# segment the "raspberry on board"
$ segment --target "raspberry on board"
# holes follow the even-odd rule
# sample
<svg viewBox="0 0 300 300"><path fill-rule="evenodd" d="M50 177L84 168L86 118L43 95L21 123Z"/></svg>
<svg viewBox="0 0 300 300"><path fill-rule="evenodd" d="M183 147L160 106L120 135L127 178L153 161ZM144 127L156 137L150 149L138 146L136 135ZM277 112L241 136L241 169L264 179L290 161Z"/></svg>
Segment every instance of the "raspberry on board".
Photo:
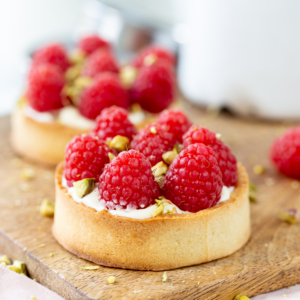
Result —
<svg viewBox="0 0 300 300"><path fill-rule="evenodd" d="M137 77L134 82L131 88L130 95L131 93L132 102L138 103L143 109L152 113L158 113L164 110L171 104L174 99L175 95L175 88L176 82L174 73L172 69L169 64L162 61L158 61L153 64L149 66L144 66L140 68Z"/></svg>
<svg viewBox="0 0 300 300"><path fill-rule="evenodd" d="M134 137L131 143L131 149L135 149L144 155L148 160L152 166L156 165L159 162L163 160L162 158L162 154L172 149L176 141L172 139L172 135L169 133L161 129L160 124L150 124L140 130L138 134Z"/></svg>
<svg viewBox="0 0 300 300"><path fill-rule="evenodd" d="M237 181L237 164L235 156L231 152L229 148L220 140L216 137L216 133L204 127L198 126L193 126L183 135L183 142L184 148L192 144L197 143L202 143L207 146L210 146L214 151L222 173L223 178L222 178L224 185L228 187L236 185Z"/></svg>
<svg viewBox="0 0 300 300"><path fill-rule="evenodd" d="M112 138L119 135L126 137L131 141L133 137L137 132L135 126L129 121L128 116L128 112L124 109L116 106L112 106L103 110L96 120L96 124L92 132L102 140L106 140Z"/></svg>
<svg viewBox="0 0 300 300"><path fill-rule="evenodd" d="M128 95L121 84L119 78L115 74L111 73L102 73L95 78L92 84L84 89L81 94L80 97L79 109L82 115L90 119L95 119L100 114L102 110L106 108L114 105L128 109L129 107L129 100Z"/></svg>
<svg viewBox="0 0 300 300"><path fill-rule="evenodd" d="M87 55L89 55L95 51L99 49L110 49L110 45L108 42L101 38L97 35L88 35L90 36L86 36L80 39L77 45L78 50L79 49Z"/></svg>
<svg viewBox="0 0 300 300"><path fill-rule="evenodd" d="M158 117L156 121L156 123L160 124L160 125L163 130L168 132L174 135L174 140L175 138L176 142L182 143L182 137L183 135L192 125L191 121L188 118L181 110L174 109L170 109L162 112Z"/></svg>
<svg viewBox="0 0 300 300"><path fill-rule="evenodd" d="M300 125L291 129L286 132L280 137L275 140L271 146L270 157L272 161L278 170L283 174L287 176L295 179L300 180Z"/></svg>
<svg viewBox="0 0 300 300"><path fill-rule="evenodd" d="M87 59L84 66L82 73L85 77L86 76L94 78L99 74L105 72L110 72L117 73L119 72L119 68L117 63L115 59L110 51L100 49L93 52Z"/></svg>
<svg viewBox="0 0 300 300"><path fill-rule="evenodd" d="M50 64L40 64L31 69L28 78L28 83L26 95L30 106L34 109L40 112L44 112L48 111L62 108L63 106L62 89L65 84L65 80L64 75L60 68L54 65Z"/></svg>
<svg viewBox="0 0 300 300"><path fill-rule="evenodd" d="M214 152L211 147L208 147L203 144L196 143L189 146L180 153L178 157L175 158L168 171L166 177L163 187L163 192L166 198L170 200L182 210L192 212L197 212L204 209L212 207L217 204L221 197L221 193L223 185L221 172Z"/></svg>
<svg viewBox="0 0 300 300"><path fill-rule="evenodd" d="M33 63L32 61L33 66L43 64L51 64L55 65L61 69L62 71L66 71L70 64L68 59L67 52L64 46L60 44L51 44L41 48L37 51L34 53L33 58Z"/></svg>
<svg viewBox="0 0 300 300"><path fill-rule="evenodd" d="M155 181L152 173L150 164L142 154L134 150L130 150L128 151L123 151L106 166L100 178L99 191L101 200L105 201L107 209L143 209L155 203L155 199L159 196L159 190L157 182Z"/></svg>
<svg viewBox="0 0 300 300"><path fill-rule="evenodd" d="M145 60L146 56L147 57L151 64L151 59L154 61L155 60L163 60L170 64L171 66L175 66L176 62L176 58L172 52L160 46L155 45L153 46L149 46L140 51L137 55L133 60L131 64L135 67L138 68L142 67L143 65L147 65L148 62L147 59ZM150 57L151 54L151 58Z"/></svg>
<svg viewBox="0 0 300 300"><path fill-rule="evenodd" d="M105 164L109 163L109 158L108 154L109 152L116 155L116 152L108 147L108 145L97 137L91 135L83 134L85 135L76 136L68 143L65 150L64 173L64 177L66 178L68 187L72 187L74 182L87 178L94 178L97 183L104 168Z"/></svg>

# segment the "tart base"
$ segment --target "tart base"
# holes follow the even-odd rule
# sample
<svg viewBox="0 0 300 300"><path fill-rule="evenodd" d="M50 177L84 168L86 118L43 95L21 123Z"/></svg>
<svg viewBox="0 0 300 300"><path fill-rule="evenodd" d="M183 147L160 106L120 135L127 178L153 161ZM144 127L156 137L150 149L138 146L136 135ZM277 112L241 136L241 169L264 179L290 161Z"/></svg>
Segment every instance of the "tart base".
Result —
<svg viewBox="0 0 300 300"><path fill-rule="evenodd" d="M202 210L197 213L184 214L162 215L143 220L114 216L105 210L99 212L81 203L76 203L61 184L63 169L62 163L56 168L56 197L55 216L52 231L55 238L67 250L80 257L101 265L126 269L159 271L173 269L207 262L230 255L242 247L250 237L250 211L248 195L248 176L242 164L238 164L238 183L229 200L221 203L209 209Z"/></svg>

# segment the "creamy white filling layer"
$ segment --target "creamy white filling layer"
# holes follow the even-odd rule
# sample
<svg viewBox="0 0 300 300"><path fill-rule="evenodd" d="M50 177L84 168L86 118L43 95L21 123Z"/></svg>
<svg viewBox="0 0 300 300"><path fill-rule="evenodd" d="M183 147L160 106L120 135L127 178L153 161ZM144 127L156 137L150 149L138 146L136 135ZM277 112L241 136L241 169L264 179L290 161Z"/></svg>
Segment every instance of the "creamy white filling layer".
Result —
<svg viewBox="0 0 300 300"><path fill-rule="evenodd" d="M68 187L66 180L63 176L62 181L62 185L67 189L70 196L78 203L82 203L89 207L93 208L97 211L107 210L105 206L105 201L100 199L98 188L96 187L94 191L82 198L79 198L76 193L74 187ZM157 208L157 205L152 205L144 209L124 209L122 208L114 210L108 210L109 214L136 219L147 219L152 217L154 212ZM173 211L179 214L190 213L185 211L180 210L176 205L172 203L168 200L163 200L164 204L164 213L168 213L168 211ZM228 187L224 186L222 190L221 198L219 202L225 201L230 199L230 195L233 191L235 187Z"/></svg>

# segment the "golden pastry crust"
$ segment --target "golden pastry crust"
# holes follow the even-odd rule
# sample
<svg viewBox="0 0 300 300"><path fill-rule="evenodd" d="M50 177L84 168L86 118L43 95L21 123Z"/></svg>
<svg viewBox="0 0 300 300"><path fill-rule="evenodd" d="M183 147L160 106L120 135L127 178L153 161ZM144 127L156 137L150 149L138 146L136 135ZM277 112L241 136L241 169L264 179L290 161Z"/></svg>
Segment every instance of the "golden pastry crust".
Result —
<svg viewBox="0 0 300 300"><path fill-rule="evenodd" d="M52 231L54 236L61 245L69 251L80 257L101 265L127 269L159 271L173 269L207 262L230 255L242 247L250 237L250 212L248 194L248 179L247 172L241 164L238 165L238 180L237 185L229 200L222 202L214 207L196 213L184 214L168 214L140 220L111 215L108 211L104 210L99 212L81 203L75 202L61 183L63 168L62 162L56 169L56 197L55 216Z"/></svg>

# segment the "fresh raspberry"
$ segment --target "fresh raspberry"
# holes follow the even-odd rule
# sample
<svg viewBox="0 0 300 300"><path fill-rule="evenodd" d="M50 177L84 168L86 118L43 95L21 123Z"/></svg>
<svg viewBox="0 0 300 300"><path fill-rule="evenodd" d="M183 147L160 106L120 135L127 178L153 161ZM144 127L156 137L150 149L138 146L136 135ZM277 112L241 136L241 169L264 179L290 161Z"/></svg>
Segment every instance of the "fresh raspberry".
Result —
<svg viewBox="0 0 300 300"><path fill-rule="evenodd" d="M159 124L150 124L140 130L138 134L134 138L131 143L131 148L136 150L143 154L147 158L151 164L153 166L162 160L162 154L172 149L175 143L176 142L172 139L172 135L162 129Z"/></svg>
<svg viewBox="0 0 300 300"><path fill-rule="evenodd" d="M143 155L134 150L128 150L120 153L117 157L113 159L111 163L106 166L100 178L99 190L100 196L106 203L106 209L143 209L155 203L155 199L159 196L159 190L158 185L153 176L152 173L150 164Z"/></svg>
<svg viewBox="0 0 300 300"><path fill-rule="evenodd" d="M57 44L50 44L40 49L34 53L33 58L33 66L39 65L42 64L51 64L55 65L60 68L63 72L64 71L68 68L70 64L69 63L67 54L66 50L63 45Z"/></svg>
<svg viewBox="0 0 300 300"><path fill-rule="evenodd" d="M62 96L62 91L65 81L64 75L61 70L57 66L49 64L42 64L34 67L30 72L28 78L28 84L26 96L31 107L39 112L43 112L58 109L63 107Z"/></svg>
<svg viewBox="0 0 300 300"><path fill-rule="evenodd" d="M83 75L86 76L94 78L96 76L101 73L105 72L109 72L118 73L119 69L116 61L111 52L106 50L101 50L101 49L94 52L88 57L83 70Z"/></svg>
<svg viewBox="0 0 300 300"><path fill-rule="evenodd" d="M182 111L175 109L172 109L164 111L157 117L156 123L160 124L160 125L163 130L173 134L176 141L177 142L182 143L182 137L185 132L190 128L192 124L190 120L188 118Z"/></svg>
<svg viewBox="0 0 300 300"><path fill-rule="evenodd" d="M95 51L99 49L110 49L110 45L109 43L98 36L96 35L90 35L82 38L79 42L77 46L77 48L84 52L87 55L89 55Z"/></svg>
<svg viewBox="0 0 300 300"><path fill-rule="evenodd" d="M101 174L104 168L105 164L108 164L110 160L109 161L108 153L110 152L116 154L114 150L110 149L106 143L97 137L90 135L83 135L79 136L75 136L67 145L65 151L64 172L64 176L67 181L67 186L72 187L74 182L87 178L95 178L96 182L98 181Z"/></svg>
<svg viewBox="0 0 300 300"><path fill-rule="evenodd" d="M211 131L206 128L198 126L193 126L184 134L183 139L183 144L185 149L189 145L196 143L202 143L207 146L209 146L215 151L216 157L220 167L222 174L222 178L224 185L228 187L236 185L237 179L237 164L235 156L231 152L229 148L220 140L216 136L215 132Z"/></svg>
<svg viewBox="0 0 300 300"><path fill-rule="evenodd" d="M214 152L211 147L208 147L203 144L196 143L187 147L175 158L168 171L166 177L163 187L163 192L166 198L170 200L182 210L192 212L197 212L204 209L212 207L217 204L220 199L223 185L221 172Z"/></svg>
<svg viewBox="0 0 300 300"><path fill-rule="evenodd" d="M92 132L101 139L104 140L115 137L116 135L120 135L126 137L131 141L133 137L136 133L136 129L133 124L129 121L128 116L128 112L124 109L116 106L112 106L103 110L96 120L96 124Z"/></svg>
<svg viewBox="0 0 300 300"><path fill-rule="evenodd" d="M270 157L273 162L279 171L283 174L287 176L295 179L300 180L300 125L291 129L286 132L280 137L275 140L271 148Z"/></svg>
<svg viewBox="0 0 300 300"><path fill-rule="evenodd" d="M127 109L129 106L129 101L127 93L122 86L119 79L115 74L109 73L102 73L96 77L92 84L83 90L80 96L80 100L79 109L82 115L90 119L95 119L101 112L105 108L115 105Z"/></svg>
<svg viewBox="0 0 300 300"><path fill-rule="evenodd" d="M145 48L140 52L137 55L134 59L131 64L135 67L138 68L142 67L146 63L144 60L148 55L152 55L158 60L163 60L170 64L171 66L175 66L176 62L176 60L174 54L168 50L162 47L153 45L155 46L150 46Z"/></svg>
<svg viewBox="0 0 300 300"><path fill-rule="evenodd" d="M172 69L170 69L169 64L163 61L159 61L149 66L144 66L139 70L138 75L132 86L131 93L132 98L133 102L139 103L143 109L152 113L158 113L167 108L172 102L174 98L175 94L175 77Z"/></svg>

